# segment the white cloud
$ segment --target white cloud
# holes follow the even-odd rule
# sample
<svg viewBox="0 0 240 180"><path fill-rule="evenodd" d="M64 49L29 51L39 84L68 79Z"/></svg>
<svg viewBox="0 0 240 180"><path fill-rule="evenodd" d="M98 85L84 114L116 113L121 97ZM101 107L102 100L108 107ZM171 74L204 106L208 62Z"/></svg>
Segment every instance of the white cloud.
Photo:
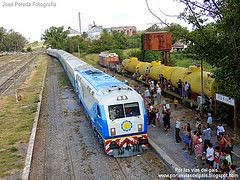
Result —
<svg viewBox="0 0 240 180"><path fill-rule="evenodd" d="M140 29L144 29L150 26L150 23L157 23L158 19L151 15L148 10L144 0L67 0L7 0L0 0L0 26L1 26L7 29L12 29L24 35L28 39L29 37L31 41L40 39L42 33L51 26L63 26L66 28L69 26L79 31L78 16L78 12L81 12L82 26L82 30L86 31L89 23L93 23L94 20L97 25L103 25L103 27L121 26L128 25L133 25ZM168 22L174 22L181 23L179 20L166 18L159 10L160 9L167 14L179 14L180 10L182 9L179 3L173 0L149 0L149 4L151 8L157 15L163 19L168 19ZM50 5L56 4L56 7L35 7L36 3L53 3ZM19 8L19 3L29 3L32 7L20 7ZM13 3L13 7L3 7L4 2ZM16 1L18 4L15 4Z"/></svg>

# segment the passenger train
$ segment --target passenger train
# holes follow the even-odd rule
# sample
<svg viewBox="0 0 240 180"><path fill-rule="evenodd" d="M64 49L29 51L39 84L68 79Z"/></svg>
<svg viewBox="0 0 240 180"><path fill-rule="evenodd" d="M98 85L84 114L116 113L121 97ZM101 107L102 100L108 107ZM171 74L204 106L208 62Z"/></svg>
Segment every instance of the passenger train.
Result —
<svg viewBox="0 0 240 180"><path fill-rule="evenodd" d="M143 150L148 148L147 123L147 115L145 111L144 102L140 94L139 94L133 89L127 85L111 76L95 68L74 56L64 51L55 49L47 49L47 54L58 59L62 65L66 73L69 78L74 90L76 93L86 112L88 118L92 126L95 135L97 135L99 142L103 144L106 154L116 157L124 157L136 155L143 152Z"/></svg>

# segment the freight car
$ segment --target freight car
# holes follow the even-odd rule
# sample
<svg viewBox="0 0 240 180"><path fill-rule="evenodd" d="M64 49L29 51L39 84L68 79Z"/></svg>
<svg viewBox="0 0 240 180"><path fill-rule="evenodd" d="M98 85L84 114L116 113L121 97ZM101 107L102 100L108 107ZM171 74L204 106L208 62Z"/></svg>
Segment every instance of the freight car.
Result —
<svg viewBox="0 0 240 180"><path fill-rule="evenodd" d="M116 65L114 64L118 64L120 63L119 58L119 57L116 53L102 52L99 54L99 63L101 66L111 68L108 66Z"/></svg>
<svg viewBox="0 0 240 180"><path fill-rule="evenodd" d="M88 118L95 134L98 138L99 142L104 145L105 153L109 155L113 155L115 157L124 157L138 154L148 147L147 124L147 116L145 111L144 102L141 96L129 86L107 74L91 66L70 54L61 50L52 49L48 49L47 53L59 60L71 82L72 86L85 110Z"/></svg>
<svg viewBox="0 0 240 180"><path fill-rule="evenodd" d="M149 78L158 82L161 75L165 78L176 88L177 88L177 84L180 78L182 82L188 82L190 85L192 93L199 94L201 94L201 68L197 66L189 66L189 68L179 67L174 67L162 65L160 61L154 61L150 63L148 62L142 62L140 61L136 58L129 58L131 59L127 59L123 60L123 71L129 73L134 77L140 80L146 80L146 78ZM212 76L210 72L203 71L203 94L208 97L213 97L215 90L215 80Z"/></svg>

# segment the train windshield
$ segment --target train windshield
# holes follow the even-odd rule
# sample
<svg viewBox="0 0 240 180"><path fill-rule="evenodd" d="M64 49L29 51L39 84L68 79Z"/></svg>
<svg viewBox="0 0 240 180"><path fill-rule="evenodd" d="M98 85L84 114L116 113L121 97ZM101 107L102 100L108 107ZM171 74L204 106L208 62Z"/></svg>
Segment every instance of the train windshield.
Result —
<svg viewBox="0 0 240 180"><path fill-rule="evenodd" d="M128 117L139 116L140 114L139 104L136 102L132 103L130 103L114 105L110 105L108 108L109 112L109 117L111 120L115 120L116 119Z"/></svg>

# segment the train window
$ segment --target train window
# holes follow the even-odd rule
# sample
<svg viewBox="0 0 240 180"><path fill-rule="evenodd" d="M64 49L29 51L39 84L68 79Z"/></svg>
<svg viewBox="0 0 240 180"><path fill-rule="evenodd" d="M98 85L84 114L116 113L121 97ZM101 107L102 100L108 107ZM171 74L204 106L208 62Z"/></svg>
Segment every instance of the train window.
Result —
<svg viewBox="0 0 240 180"><path fill-rule="evenodd" d="M140 114L139 104L136 102L132 103L130 103L124 104L124 108L126 116L126 117L139 116Z"/></svg>
<svg viewBox="0 0 240 180"><path fill-rule="evenodd" d="M97 104L97 115L101 117L101 114L99 106Z"/></svg>
<svg viewBox="0 0 240 180"><path fill-rule="evenodd" d="M124 116L123 105L121 104L117 104L119 105L112 105L108 107L109 114L109 118L112 120L114 120L120 118L124 118Z"/></svg>

